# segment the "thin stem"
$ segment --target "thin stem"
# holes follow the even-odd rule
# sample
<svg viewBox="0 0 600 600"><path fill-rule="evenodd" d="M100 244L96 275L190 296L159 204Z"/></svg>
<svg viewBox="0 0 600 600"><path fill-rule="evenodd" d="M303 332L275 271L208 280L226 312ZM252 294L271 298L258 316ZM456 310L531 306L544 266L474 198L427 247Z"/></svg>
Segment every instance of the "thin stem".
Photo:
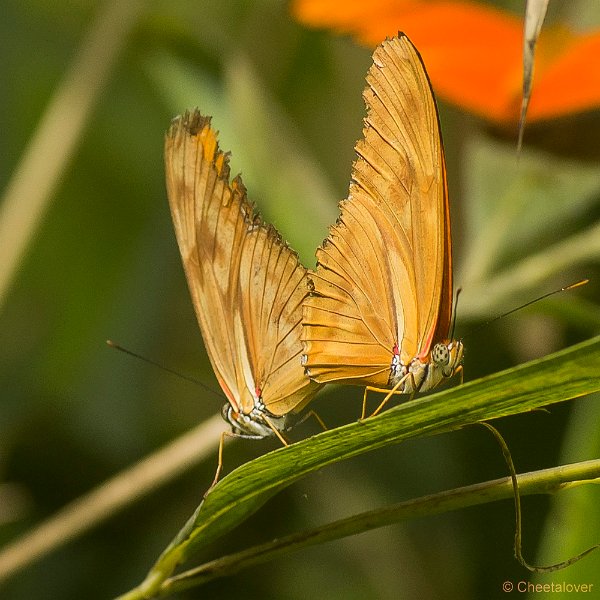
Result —
<svg viewBox="0 0 600 600"><path fill-rule="evenodd" d="M468 507L513 497L514 490L511 478L507 477L454 489L414 499L333 522L324 526L295 534L217 559L168 579L160 586L156 597L164 597L176 592L205 583L216 578L231 575L241 570L276 559L291 552L400 522L413 518L436 515ZM591 483L600 478L600 460L592 460L518 475L518 482L520 495L551 494L568 487L573 483ZM145 596L130 594L121 597L121 600L135 600Z"/></svg>

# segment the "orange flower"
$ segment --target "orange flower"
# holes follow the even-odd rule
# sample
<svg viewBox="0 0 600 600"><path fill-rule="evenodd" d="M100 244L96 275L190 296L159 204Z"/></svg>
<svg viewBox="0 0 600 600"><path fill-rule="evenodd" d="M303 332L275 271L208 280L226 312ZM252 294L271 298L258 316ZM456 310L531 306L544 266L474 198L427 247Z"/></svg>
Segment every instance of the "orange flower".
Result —
<svg viewBox="0 0 600 600"><path fill-rule="evenodd" d="M408 35L422 54L434 88L439 97L498 124L511 126L518 123L522 89L522 65L523 21L516 15L467 1L386 0L347 0L340 10L340 3L333 0L294 0L293 11L298 20L311 26L330 27L340 33L352 33L363 44L374 46L387 36L395 35L400 30ZM576 33L565 27L556 26L543 29L537 45L533 92L526 119L531 122L586 110L600 106L600 71L594 63L600 54L600 32Z"/></svg>

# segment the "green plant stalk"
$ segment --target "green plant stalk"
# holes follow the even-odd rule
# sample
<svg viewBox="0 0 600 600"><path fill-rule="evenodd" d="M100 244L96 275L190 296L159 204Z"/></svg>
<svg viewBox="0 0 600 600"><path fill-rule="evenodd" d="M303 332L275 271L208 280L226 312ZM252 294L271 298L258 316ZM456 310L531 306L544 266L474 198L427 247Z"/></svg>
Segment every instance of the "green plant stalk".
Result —
<svg viewBox="0 0 600 600"><path fill-rule="evenodd" d="M164 597L177 592L206 583L217 578L234 574L241 570L270 561L294 551L335 540L418 517L437 515L455 510L505 499L512 498L514 493L510 477L462 487L398 503L388 507L365 512L306 531L297 533L214 560L163 581L156 597ZM600 482L600 459L597 459L518 475L519 495L550 494L572 486Z"/></svg>
<svg viewBox="0 0 600 600"><path fill-rule="evenodd" d="M442 392L407 402L385 412L377 417L329 431L267 454L241 466L218 483L209 493L186 524L162 554L141 585L122 597L127 600L152 597L179 564L187 559L194 551L227 532L253 513L276 493L300 478L325 466L369 451L417 437L433 435L458 429L469 424L524 412L600 390L600 336L549 356Z"/></svg>

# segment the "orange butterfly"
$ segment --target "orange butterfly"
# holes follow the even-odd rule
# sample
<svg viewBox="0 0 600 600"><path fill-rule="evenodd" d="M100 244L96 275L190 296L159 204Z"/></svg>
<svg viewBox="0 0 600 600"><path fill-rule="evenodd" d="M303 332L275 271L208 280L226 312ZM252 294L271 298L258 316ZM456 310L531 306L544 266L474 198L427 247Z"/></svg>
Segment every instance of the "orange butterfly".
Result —
<svg viewBox="0 0 600 600"><path fill-rule="evenodd" d="M388 39L375 50L363 95L367 109L362 139L356 145L357 159L354 164L348 198L340 203L341 215L317 253L317 269L312 275L312 292L305 302L303 320L304 364L308 375L316 381L368 385L367 389L405 393L429 390L462 369L463 342L448 339L452 312L452 269L449 212L445 165L437 109L425 68L417 51L406 36L399 34L396 38Z"/></svg>
<svg viewBox="0 0 600 600"><path fill-rule="evenodd" d="M216 131L210 126L210 119L195 111L174 120L166 136L165 151L167 189L174 226L192 300L211 364L228 401L221 412L235 434L250 439L276 435L285 443L281 433L291 426L293 414L298 413L310 400L320 387L305 375L301 362L302 345L300 340L302 311L301 306L307 292L307 273L294 252L286 245L273 227L263 223L246 196L246 190L239 176L229 181L228 156L219 150Z"/></svg>

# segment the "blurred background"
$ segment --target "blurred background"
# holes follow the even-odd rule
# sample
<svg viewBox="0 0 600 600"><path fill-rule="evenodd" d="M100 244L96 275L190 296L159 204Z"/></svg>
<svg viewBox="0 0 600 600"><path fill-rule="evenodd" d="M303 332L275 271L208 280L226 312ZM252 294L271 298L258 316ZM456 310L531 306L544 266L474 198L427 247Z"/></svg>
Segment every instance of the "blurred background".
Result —
<svg viewBox="0 0 600 600"><path fill-rule="evenodd" d="M404 29L421 49L438 97L448 164L455 260L455 284L464 287L458 306L457 334L465 337L465 380L472 380L592 337L600 330L600 166L597 56L584 49L569 56L572 81L550 82L543 98L557 98L556 106L533 106L537 91L565 44L594 43L600 12L596 2L551 3L547 26L554 33L539 47L549 69L538 71L521 160L515 154L520 71L503 73L506 96L494 88L492 97L503 105L486 114L490 87L476 73L501 74L489 63L475 64L483 55L458 25L484 32L499 57L520 57L521 41L506 35L511 50L499 51L479 10L489 10L512 31L521 31L522 3L518 0L461 6L473 17L434 28L434 1L422 15L381 0L363 4L350 2L342 14L333 2L155 0L151 2L4 0L0 22L0 125L4 149L0 156L1 211L0 364L0 544L9 543L60 508L219 411L219 400L192 384L106 347L107 338L217 388L194 317L177 249L165 193L162 156L163 137L172 117L195 105L212 117L223 149L232 151L232 173L241 172L250 196L310 267L348 186L354 145L362 130L364 80L375 41ZM181 598L391 598L501 598L503 581L594 583L600 590L600 556L592 555L566 571L533 579L513 558L514 505L507 501L382 529L309 550L182 594ZM502 455L488 432L476 428L384 449L326 469L291 486L227 538L212 545L199 562L308 527L412 497L506 475ZM215 472L215 452L198 465L0 584L1 598L107 598L126 591L141 580L152 563L196 507ZM596 395L497 422L512 451L519 472L600 456L600 399ZM599 493L587 487L558 494L557 498L524 498L524 553L532 563L561 561L600 541ZM356 419L363 390L331 386L313 404L330 428ZM554 297L478 330L477 325L534 297L586 276L591 284ZM225 471L278 446L276 442L237 441L226 448ZM297 440L318 430L308 422L293 432ZM439 57L467 70L449 72ZM7 217L9 204L22 212L13 222ZM471 96L461 101L462 76ZM569 104L569 90L584 100Z"/></svg>

